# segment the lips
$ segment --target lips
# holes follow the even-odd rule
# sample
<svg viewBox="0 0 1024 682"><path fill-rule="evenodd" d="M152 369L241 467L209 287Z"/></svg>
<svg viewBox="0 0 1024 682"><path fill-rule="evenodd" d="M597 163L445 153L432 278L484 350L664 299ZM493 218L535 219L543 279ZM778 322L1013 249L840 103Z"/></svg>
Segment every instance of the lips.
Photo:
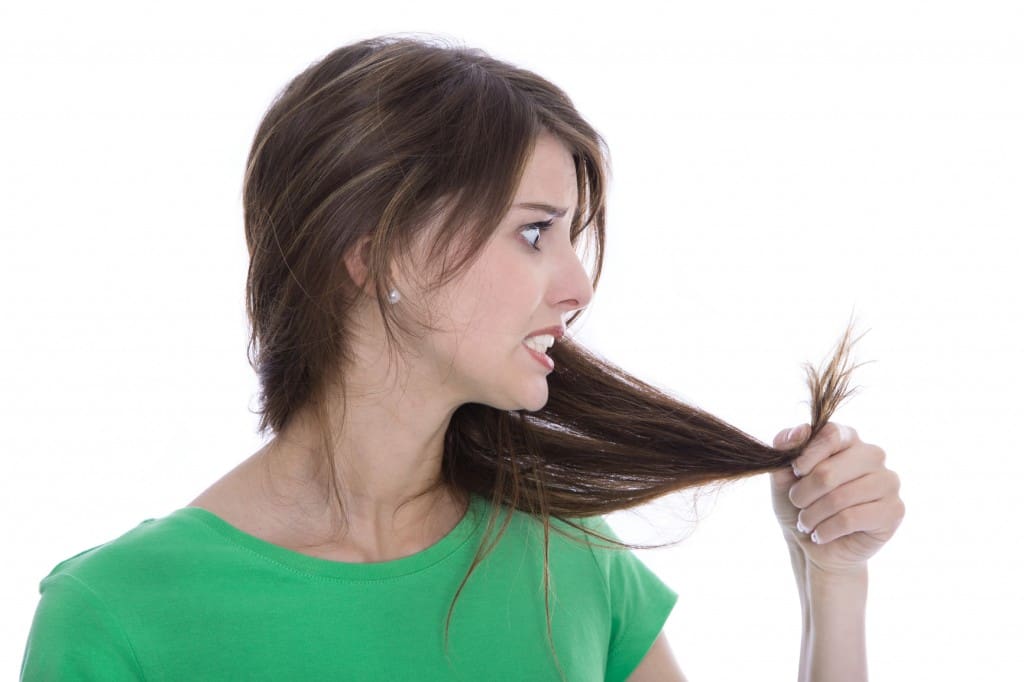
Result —
<svg viewBox="0 0 1024 682"><path fill-rule="evenodd" d="M554 366L554 361L547 355L543 353L540 353L529 347L523 342L523 347L542 365L549 370L553 370Z"/></svg>
<svg viewBox="0 0 1024 682"><path fill-rule="evenodd" d="M539 352L530 347L525 343L526 339L541 335L549 335L553 337L556 342L564 336L565 330L564 326L560 325L554 325L546 328L536 330L532 332L524 339L523 346L537 361L550 371L554 369L554 362L552 358L545 353Z"/></svg>
<svg viewBox="0 0 1024 682"><path fill-rule="evenodd" d="M566 329L560 325L553 326L531 332L526 338L544 334L548 334L554 336L555 340L557 341L563 337Z"/></svg>

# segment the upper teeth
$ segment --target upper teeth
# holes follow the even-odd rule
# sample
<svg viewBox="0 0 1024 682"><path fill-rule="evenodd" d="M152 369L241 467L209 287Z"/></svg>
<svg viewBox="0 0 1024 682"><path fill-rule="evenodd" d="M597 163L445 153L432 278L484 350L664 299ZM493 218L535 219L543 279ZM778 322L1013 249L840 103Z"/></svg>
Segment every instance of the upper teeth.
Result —
<svg viewBox="0 0 1024 682"><path fill-rule="evenodd" d="M527 338L524 342L530 348L542 353L546 352L554 343L555 339L553 335L546 334L539 335Z"/></svg>

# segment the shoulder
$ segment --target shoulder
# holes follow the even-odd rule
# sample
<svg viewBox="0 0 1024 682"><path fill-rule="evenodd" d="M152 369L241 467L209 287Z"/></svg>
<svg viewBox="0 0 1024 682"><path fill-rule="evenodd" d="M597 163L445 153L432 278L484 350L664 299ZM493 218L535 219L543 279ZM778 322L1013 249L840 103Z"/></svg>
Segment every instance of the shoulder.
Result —
<svg viewBox="0 0 1024 682"><path fill-rule="evenodd" d="M176 570L182 561L187 561L193 552L182 553L183 547L194 549L198 539L205 536L197 531L196 523L177 510L163 517L146 519L122 534L101 544L83 550L57 563L40 584L40 592L49 584L64 579L85 586L99 597L120 593L128 587L141 587L162 579L170 572Z"/></svg>
<svg viewBox="0 0 1024 682"><path fill-rule="evenodd" d="M41 597L36 607L22 663L22 679L141 679L142 671L130 633L155 611L150 605L157 600L173 604L173 600L163 599L180 586L164 578L172 572L183 575L182 564L196 555L176 556L186 540L197 536L195 525L175 512L165 517L145 520L116 538L81 551L57 563L38 585Z"/></svg>

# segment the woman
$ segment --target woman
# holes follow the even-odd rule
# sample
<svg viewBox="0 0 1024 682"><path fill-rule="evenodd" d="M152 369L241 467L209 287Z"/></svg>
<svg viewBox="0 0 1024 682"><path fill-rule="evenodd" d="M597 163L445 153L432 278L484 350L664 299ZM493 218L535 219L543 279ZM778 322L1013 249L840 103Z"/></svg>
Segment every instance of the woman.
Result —
<svg viewBox="0 0 1024 682"><path fill-rule="evenodd" d="M884 466L884 452L827 419L847 393L849 329L823 376L812 373L813 423L779 433L772 448L630 376L563 336L594 294L603 258L607 147L559 89L536 75L473 50L391 35L341 47L297 76L271 105L252 143L244 185L245 230L251 259L247 285L251 361L261 380L260 431L274 438L186 506L62 562L44 580L23 663L22 679L683 680L661 629L678 596L620 543L600 515L636 506L684 488L771 471L774 506L790 549L805 615L801 679L866 679L863 624L867 561L894 532L904 514L896 475ZM597 262L591 280L576 251L584 237Z"/></svg>

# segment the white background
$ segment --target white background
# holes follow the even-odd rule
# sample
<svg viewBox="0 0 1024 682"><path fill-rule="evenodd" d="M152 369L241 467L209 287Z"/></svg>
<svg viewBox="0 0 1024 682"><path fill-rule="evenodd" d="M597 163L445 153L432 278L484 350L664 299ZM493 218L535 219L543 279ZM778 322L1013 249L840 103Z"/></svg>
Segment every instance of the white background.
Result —
<svg viewBox="0 0 1024 682"><path fill-rule="evenodd" d="M261 445L255 434L256 379L247 363L243 289L247 262L240 206L242 170L251 139L270 100L291 77L337 46L384 32L438 33L534 70L562 87L611 146L613 172L606 271L577 337L630 371L768 441L778 430L809 418L801 362L824 360L852 312L866 335L856 349L858 394L834 417L883 447L902 481L908 516L894 538L870 563L868 640L871 680L1020 678L1024 568L1016 548L1021 536L1021 318L1020 235L1024 220L1024 14L1018 2L889 2L539 3L254 3L98 3L4 4L0 13L2 69L0 280L0 508L4 545L0 668L16 676L42 577L59 561L183 505ZM640 542L691 534L680 546L639 555L681 595L666 632L689 680L795 680L800 636L799 608L787 554L770 505L766 475L726 487L689 528L684 496L611 517L622 538Z"/></svg>

